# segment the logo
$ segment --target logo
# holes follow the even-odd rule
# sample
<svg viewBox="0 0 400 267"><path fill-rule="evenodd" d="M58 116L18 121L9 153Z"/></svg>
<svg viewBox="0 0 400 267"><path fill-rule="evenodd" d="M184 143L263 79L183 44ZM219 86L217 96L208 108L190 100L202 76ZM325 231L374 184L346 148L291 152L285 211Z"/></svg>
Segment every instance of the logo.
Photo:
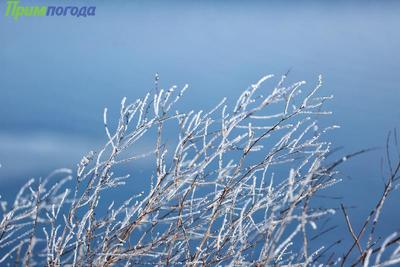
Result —
<svg viewBox="0 0 400 267"><path fill-rule="evenodd" d="M24 6L20 5L20 0L7 0L7 4L5 16L8 17L13 17L15 21L18 21L20 17L24 16L28 17L35 16L43 17L41 16L67 16L82 17L95 16L96 10L96 6L80 6L82 7L74 6Z"/></svg>

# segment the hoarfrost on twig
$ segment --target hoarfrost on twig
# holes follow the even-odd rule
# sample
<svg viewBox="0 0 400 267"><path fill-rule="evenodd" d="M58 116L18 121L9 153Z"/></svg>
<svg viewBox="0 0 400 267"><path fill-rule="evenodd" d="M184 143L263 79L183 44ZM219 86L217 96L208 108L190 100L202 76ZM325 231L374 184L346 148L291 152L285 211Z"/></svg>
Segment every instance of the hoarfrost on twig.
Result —
<svg viewBox="0 0 400 267"><path fill-rule="evenodd" d="M0 247L8 252L0 257L0 263L24 260L25 264L57 266L63 265L84 266L88 265L101 266L117 264L192 265L307 265L318 259L325 248L310 250L307 231L316 231L320 218L332 215L332 210L312 207L310 203L316 193L338 182L334 168L347 158L330 165L324 161L329 154L331 143L319 139L324 132L337 126L320 129L313 115L328 115L321 105L332 97L318 96L323 81L320 75L317 85L306 93L304 81L286 87L284 75L272 90L262 87L265 82L273 79L272 75L265 76L242 93L235 103L234 108L230 109L225 98L209 111L178 112L172 108L182 97L188 86L179 91L175 85L167 90L160 88L158 73L155 78L156 91L129 104L125 97L121 102L120 117L113 131L109 126L108 110L104 108L103 119L107 143L97 152L90 152L81 159L74 176L70 170L59 170L38 183L31 179L20 191L10 209L2 200L2 217L0 223ZM133 193L122 203L102 196L107 189L123 186L127 178L150 185L148 190L138 194ZM154 163L152 177L115 175L113 170L121 164L133 164L143 158ZM148 137L153 137L156 132L154 147L138 152L137 145ZM170 147L166 145L166 131L170 126L178 130L175 141L169 140ZM397 249L389 261L398 263L400 254ZM369 261L372 251L368 250L365 259ZM395 237L391 235L384 244L392 242ZM32 251L44 250L38 254Z"/></svg>

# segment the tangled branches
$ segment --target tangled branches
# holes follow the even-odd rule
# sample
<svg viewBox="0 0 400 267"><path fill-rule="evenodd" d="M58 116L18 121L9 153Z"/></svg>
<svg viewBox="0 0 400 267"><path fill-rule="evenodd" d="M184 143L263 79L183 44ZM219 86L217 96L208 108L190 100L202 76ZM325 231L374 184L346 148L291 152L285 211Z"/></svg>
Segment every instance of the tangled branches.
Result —
<svg viewBox="0 0 400 267"><path fill-rule="evenodd" d="M107 108L104 112L104 123L107 142L100 151L87 154L78 165L76 171L62 169L39 181L30 180L20 191L10 209L4 207L0 227L0 249L7 252L0 256L0 263L58 266L165 265L230 265L234 266L312 264L324 248L311 249L309 232L314 231L320 218L334 213L333 209L325 209L312 201L316 193L338 182L335 168L341 161L331 164L325 163L331 144L323 139L323 134L336 126L320 129L314 116L331 114L323 109L324 102L332 98L318 96L322 82L320 77L316 86L305 94L300 91L306 82L298 82L286 87L284 75L270 91L261 86L272 80L272 76L266 76L243 92L231 109L225 98L210 111L192 111L183 113L173 110L188 86L179 91L174 86L168 90L159 90L129 104L122 100L119 119L114 131L109 127ZM129 177L137 183L150 185L146 191L137 195L133 194L122 203L116 203L109 197L102 197L108 189L124 186ZM151 176L119 176L114 173L121 166L130 165L143 158L154 163ZM146 138L153 138L154 142L145 153L138 153L136 148ZM170 133L176 131L172 141ZM368 249L365 258L372 253Z"/></svg>

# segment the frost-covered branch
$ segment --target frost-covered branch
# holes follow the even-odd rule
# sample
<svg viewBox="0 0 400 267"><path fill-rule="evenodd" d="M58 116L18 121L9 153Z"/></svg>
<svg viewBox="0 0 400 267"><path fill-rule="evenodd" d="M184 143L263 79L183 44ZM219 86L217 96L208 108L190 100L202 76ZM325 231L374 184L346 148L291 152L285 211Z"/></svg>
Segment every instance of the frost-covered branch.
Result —
<svg viewBox="0 0 400 267"><path fill-rule="evenodd" d="M178 90L175 86L166 90L157 88L156 92L130 103L124 98L121 103L119 120L112 124L106 108L103 115L106 143L98 152L89 152L80 162L75 171L59 170L39 182L31 180L20 190L12 207L4 207L0 224L0 250L8 252L0 256L0 263L12 262L29 265L74 266L145 265L230 265L234 266L312 264L319 256L324 247L314 249L311 245L310 232L314 235L320 218L332 215L334 210L320 207L313 197L318 192L338 182L336 167L341 161L330 164L325 161L332 145L323 138L325 132L336 127L319 127L316 116L331 114L323 108L323 103L333 97L318 95L323 81L320 76L316 85L307 89L304 81L286 86L286 76L281 77L271 89L264 85L275 81L272 75L264 77L244 91L231 108L226 98L209 111L178 112L175 108L187 89ZM145 192L133 192L123 201L104 195L112 189L126 186L127 179L133 179L135 183L147 185ZM152 163L151 175L117 175L126 165L138 169L143 159ZM139 150L148 140L153 140L145 152ZM368 249L365 260L374 252Z"/></svg>

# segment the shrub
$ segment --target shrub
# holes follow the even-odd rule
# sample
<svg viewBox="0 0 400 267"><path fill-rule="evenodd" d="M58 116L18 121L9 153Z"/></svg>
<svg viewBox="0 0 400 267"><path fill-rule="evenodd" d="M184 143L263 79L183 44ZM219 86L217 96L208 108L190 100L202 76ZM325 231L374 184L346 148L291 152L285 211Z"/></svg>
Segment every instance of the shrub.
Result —
<svg viewBox="0 0 400 267"><path fill-rule="evenodd" d="M231 109L226 98L209 111L177 112L175 106L187 88L159 90L157 77L155 92L128 104L125 97L121 103L120 116L113 131L108 123L107 108L104 112L104 125L107 141L104 147L83 157L76 170L59 169L40 181L30 180L20 191L10 209L4 203L0 228L0 248L5 252L0 258L0 263L12 263L24 265L74 266L145 265L230 265L234 266L265 265L310 265L320 263L327 248L316 248L311 245L310 232L316 229L321 218L334 214L335 210L322 207L313 199L316 193L339 182L336 167L354 154L329 163L326 159L332 144L324 139L324 134L337 126L319 127L315 116L331 114L322 105L333 96L318 96L322 81L320 76L315 87L305 94L300 91L306 82L299 82L286 86L284 75L269 92L260 87L273 76L266 76L242 93ZM399 240L397 233L392 235L380 246L373 242L373 229L365 249L360 244L360 237L354 232L344 206L347 224L354 238L354 244L343 259L347 260L357 246L360 253L359 262L368 263L376 253L376 264L380 263L383 249ZM128 178L149 186L142 194L134 195L122 203L114 203L111 197L104 196L110 188L122 188ZM136 175L132 178L115 174L124 165L130 165L143 159L154 162L152 176ZM384 194L367 223L375 226L387 194L393 189L399 166L392 169ZM138 145L151 138L155 142L143 153L138 151ZM384 263L400 262L399 248ZM343 264L342 257L325 259L326 264ZM173 140L168 135L168 144L165 135L174 132Z"/></svg>

